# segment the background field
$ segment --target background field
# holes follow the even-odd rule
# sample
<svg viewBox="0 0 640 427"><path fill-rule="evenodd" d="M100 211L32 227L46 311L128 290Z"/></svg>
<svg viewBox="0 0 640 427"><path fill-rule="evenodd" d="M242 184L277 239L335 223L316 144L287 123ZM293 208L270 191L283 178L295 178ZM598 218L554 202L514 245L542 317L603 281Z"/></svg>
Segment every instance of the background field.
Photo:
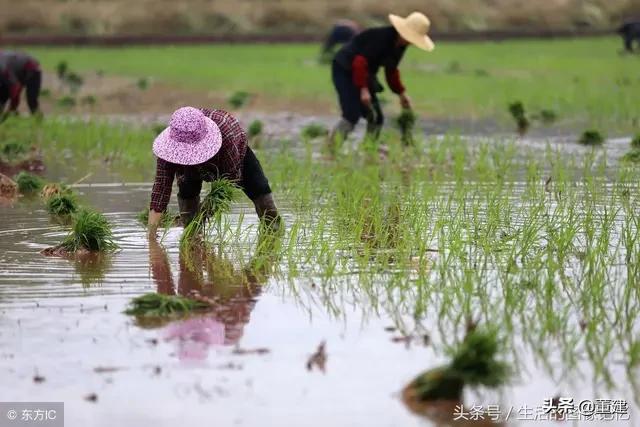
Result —
<svg viewBox="0 0 640 427"><path fill-rule="evenodd" d="M640 76L637 71L640 64L640 56L620 55L621 42L614 37L555 41L530 41L455 43L438 43L435 53L427 54L411 49L400 67L408 90L420 115L425 118L508 119L507 104L521 100L532 114L544 108L554 110L566 127L601 126L612 132L620 132L637 129L640 112ZM116 75L140 78L208 94L213 102L220 102L236 91L246 91L254 95L253 100L259 109L288 109L295 112L303 108L321 113L336 112L334 89L331 84L329 67L317 62L318 47L314 45L232 45L227 46L155 47L136 47L120 49L90 48L35 48L29 50L38 57L46 69L53 71L60 61L67 61L71 69L85 74L103 70L105 76ZM388 109L396 108L395 96L387 90L382 96L389 102Z"/></svg>
<svg viewBox="0 0 640 427"><path fill-rule="evenodd" d="M640 14L640 4L632 0L437 0L426 2L415 0L399 0L391 4L372 0L359 0L347 2L336 0L317 1L285 0L227 0L215 1L193 0L182 2L162 0L38 0L0 0L0 34L121 34L270 33L321 33L337 18L353 18L367 26L385 21L390 8L397 13L407 13L413 10L422 10L431 16L436 31L515 29L556 29L589 28L607 29L617 27L622 19Z"/></svg>

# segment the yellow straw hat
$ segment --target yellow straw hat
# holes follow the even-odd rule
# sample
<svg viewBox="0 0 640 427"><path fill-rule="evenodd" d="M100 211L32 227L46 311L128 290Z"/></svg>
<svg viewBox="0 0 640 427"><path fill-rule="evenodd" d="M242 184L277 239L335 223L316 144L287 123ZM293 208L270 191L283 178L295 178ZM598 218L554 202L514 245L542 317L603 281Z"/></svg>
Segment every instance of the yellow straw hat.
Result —
<svg viewBox="0 0 640 427"><path fill-rule="evenodd" d="M401 36L409 42L419 48L429 52L434 50L435 46L432 40L427 34L430 28L430 20L422 13L418 12L414 12L405 18L392 14L389 15L389 19L391 23Z"/></svg>

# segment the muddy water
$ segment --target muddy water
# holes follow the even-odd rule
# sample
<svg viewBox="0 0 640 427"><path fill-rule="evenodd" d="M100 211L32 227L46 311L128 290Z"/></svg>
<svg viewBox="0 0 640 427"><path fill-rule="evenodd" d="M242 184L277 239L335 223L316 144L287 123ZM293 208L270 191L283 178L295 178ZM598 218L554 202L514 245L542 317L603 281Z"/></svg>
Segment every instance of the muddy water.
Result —
<svg viewBox="0 0 640 427"><path fill-rule="evenodd" d="M149 246L144 229L137 223L136 214L145 204L149 191L149 184L85 186L78 189L84 201L105 213L113 224L121 251L90 264L43 257L37 251L59 242L67 230L52 223L38 202L18 201L13 208L0 205L0 376L0 401L64 401L67 426L215 425L228 426L416 426L445 425L411 414L400 400L400 389L418 373L444 361L443 354L418 341L409 345L394 339L398 333L387 329L395 323L387 314L371 310L366 301L350 298L346 291L336 287L332 305L325 304L313 278L285 281L276 276L244 277L237 271L227 282L209 283L210 296L224 296L212 314L157 325L142 324L122 313L131 297L150 291L177 292L203 285L183 272L177 246L180 229L171 229L159 246ZM543 400L560 394L579 399L609 398L626 399L632 406L632 421L612 422L605 425L637 425L633 393L625 387L610 391L602 384L592 382L588 364L577 367L578 374L565 375L561 372L554 378L525 351L515 383L499 392L467 392L464 404L500 404L505 413L513 405L512 425L527 424L516 415L521 406L540 406ZM322 341L326 341L326 372L306 369L308 359ZM235 222L244 212L248 225L254 220L248 205L238 204L231 215ZM613 373L624 377L624 368L612 368ZM410 319L411 313L400 313L401 317Z"/></svg>

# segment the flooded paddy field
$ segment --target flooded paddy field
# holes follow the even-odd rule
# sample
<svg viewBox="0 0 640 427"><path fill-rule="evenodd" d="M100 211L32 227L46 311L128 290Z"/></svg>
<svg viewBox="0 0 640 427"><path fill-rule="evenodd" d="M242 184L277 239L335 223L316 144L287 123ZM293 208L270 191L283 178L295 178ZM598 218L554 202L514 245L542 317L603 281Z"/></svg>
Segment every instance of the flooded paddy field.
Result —
<svg viewBox="0 0 640 427"><path fill-rule="evenodd" d="M111 224L119 251L90 258L67 259L43 257L39 251L62 241L70 228L53 220L38 197L22 197L0 205L0 367L2 400L64 401L67 425L170 425L207 420L220 425L341 425L410 426L449 425L454 406L409 408L403 400L403 388L420 373L447 363L470 329L491 328L501 339L499 358L511 367L508 383L497 388L467 387L461 401L465 407L499 405L506 425L526 425L527 409L543 406L545 398L616 399L628 404L628 415L605 425L637 425L640 315L639 169L618 159L629 149L629 139L608 140L604 148L583 148L567 140L440 136L403 148L390 136L384 147L345 145L338 156L329 160L316 139L266 143L256 151L271 181L284 221L283 232L265 240L249 202L240 198L196 254L179 250L181 227L169 227L154 244L136 217L148 204L153 168L148 148L154 133L144 130L44 122L39 130L18 129L42 151L47 180L68 182L81 203L103 213ZM207 312L171 319L145 319L123 313L134 297L151 292L187 295L194 291L215 302ZM571 425L600 425L598 421L577 420Z"/></svg>

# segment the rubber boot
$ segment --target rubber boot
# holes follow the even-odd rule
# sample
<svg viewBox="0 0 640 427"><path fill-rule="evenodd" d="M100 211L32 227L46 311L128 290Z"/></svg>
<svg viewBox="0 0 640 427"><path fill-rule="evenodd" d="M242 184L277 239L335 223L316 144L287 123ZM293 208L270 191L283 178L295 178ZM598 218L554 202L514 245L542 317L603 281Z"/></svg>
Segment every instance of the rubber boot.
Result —
<svg viewBox="0 0 640 427"><path fill-rule="evenodd" d="M178 196L178 202L180 213L180 217L184 228L193 220L197 213L199 208L200 201L200 197L198 196L194 198L184 199Z"/></svg>
<svg viewBox="0 0 640 427"><path fill-rule="evenodd" d="M271 193L260 196L253 201L255 208L257 214L261 221L268 226L274 228L278 228L280 224L281 219Z"/></svg>
<svg viewBox="0 0 640 427"><path fill-rule="evenodd" d="M333 153L337 150L343 141L347 138L350 133L354 128L354 124L343 118L342 117L336 124L331 131L328 137L328 147L330 152Z"/></svg>

